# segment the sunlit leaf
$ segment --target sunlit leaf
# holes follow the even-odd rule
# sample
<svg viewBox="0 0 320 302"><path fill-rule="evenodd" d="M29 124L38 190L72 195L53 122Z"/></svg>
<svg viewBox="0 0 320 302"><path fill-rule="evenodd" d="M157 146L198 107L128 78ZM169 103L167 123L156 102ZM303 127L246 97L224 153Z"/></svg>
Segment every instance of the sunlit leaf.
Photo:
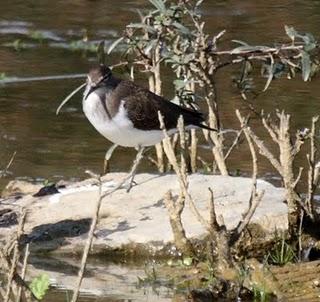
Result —
<svg viewBox="0 0 320 302"><path fill-rule="evenodd" d="M185 266L189 266L192 265L193 261L193 258L191 257L186 257L184 258L183 259L183 263Z"/></svg>
<svg viewBox="0 0 320 302"><path fill-rule="evenodd" d="M301 63L302 73L302 77L304 81L307 81L309 78L311 70L311 61L310 56L307 52L303 51L302 52Z"/></svg>
<svg viewBox="0 0 320 302"><path fill-rule="evenodd" d="M44 297L46 293L49 288L50 283L48 275L44 274L41 274L41 275L33 279L30 285L30 288L32 292L37 299L42 300Z"/></svg>

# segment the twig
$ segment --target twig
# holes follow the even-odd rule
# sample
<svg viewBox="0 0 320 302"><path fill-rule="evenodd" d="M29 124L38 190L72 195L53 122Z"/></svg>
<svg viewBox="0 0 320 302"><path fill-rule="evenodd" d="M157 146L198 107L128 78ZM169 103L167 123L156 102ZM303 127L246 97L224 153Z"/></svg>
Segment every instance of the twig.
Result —
<svg viewBox="0 0 320 302"><path fill-rule="evenodd" d="M18 224L16 233L15 234L15 238L13 244L13 256L11 261L11 265L8 276L6 294L4 300L4 302L8 302L10 298L10 294L13 288L12 285L14 278L16 274L16 270L18 263L20 254L19 251L19 245L18 241L23 232L24 225L26 213L25 209L22 209L21 215L19 220L19 224ZM8 268L10 265L10 263L8 263ZM6 256L9 257L9 254Z"/></svg>
<svg viewBox="0 0 320 302"><path fill-rule="evenodd" d="M14 278L14 276L19 259L19 255L18 242L15 242L14 245L14 251L11 263L11 267L8 276L6 294L4 300L4 302L8 302L10 298L10 294L13 289L12 287Z"/></svg>
<svg viewBox="0 0 320 302"><path fill-rule="evenodd" d="M293 188L297 188L296 187L300 180L302 175L303 169L303 167L299 167L299 171L295 181L293 185Z"/></svg>
<svg viewBox="0 0 320 302"><path fill-rule="evenodd" d="M197 170L197 151L198 139L194 128L193 130L192 128L191 133L191 140L190 151L190 155L191 169L192 173L195 173Z"/></svg>
<svg viewBox="0 0 320 302"><path fill-rule="evenodd" d="M17 152L15 150L9 161L6 167L2 172L1 170L0 177L0 178L6 175L8 171L14 160L15 156Z"/></svg>
<svg viewBox="0 0 320 302"><path fill-rule="evenodd" d="M78 298L82 281L87 262L88 255L93 241L94 233L96 226L98 221L101 204L103 198L102 191L102 182L100 177L97 179L99 183L99 188L98 192L99 196L95 205L94 214L93 212L92 220L88 236L83 252L80 268L78 272L78 278L76 282L75 287L71 301L72 302L76 302Z"/></svg>
<svg viewBox="0 0 320 302"><path fill-rule="evenodd" d="M302 229L303 224L304 214L305 211L302 209L300 209L300 217L298 233L298 246L299 244L298 257L299 261L303 260L302 259Z"/></svg>
<svg viewBox="0 0 320 302"><path fill-rule="evenodd" d="M317 116L312 118L312 122L311 131L309 136L310 138L310 156L308 153L307 158L309 166L308 173L308 190L306 199L305 203L309 213L307 214L311 217L312 221L314 219L313 208L313 199L316 187L317 187L318 183L318 174L319 170L316 168L316 164L315 159L317 153L317 149L315 144L315 140L316 124L319 120L319 116Z"/></svg>
<svg viewBox="0 0 320 302"><path fill-rule="evenodd" d="M186 236L184 227L183 226L181 218L181 215L185 205L183 196L179 196L175 202L174 200L171 191L168 191L164 197L164 203L168 211L169 215L170 223L173 233L174 237L174 241L178 249L187 253L194 253L193 248L191 243Z"/></svg>
<svg viewBox="0 0 320 302"><path fill-rule="evenodd" d="M28 260L29 254L29 243L26 245L24 258L23 265L21 273L21 277L23 281L25 278L27 267ZM18 289L17 297L16 298L16 302L20 302L21 298L22 288L21 284Z"/></svg>
<svg viewBox="0 0 320 302"><path fill-rule="evenodd" d="M160 127L162 130L164 134L164 138L163 142L164 150L169 161L178 177L181 192L190 206L190 207L194 214L201 224L209 230L211 228L210 227L207 221L202 217L194 203L193 199L188 191L188 185L185 171L183 171L185 167L185 163L181 170L180 169L173 149L170 140L170 138L165 128L163 118L160 112L158 112L158 115L160 123ZM179 122L178 125L179 127Z"/></svg>
<svg viewBox="0 0 320 302"><path fill-rule="evenodd" d="M257 192L257 173L258 175L257 158L256 153L250 133L246 124L246 120L240 114L239 110L236 110L236 114L240 122L244 132L246 138L248 143L252 158L252 184L251 193L249 201L249 207L246 213L243 218L239 223L236 229L234 230L230 239L230 244L234 244L238 238L239 238L243 231L249 223L264 194L265 191Z"/></svg>
<svg viewBox="0 0 320 302"><path fill-rule="evenodd" d="M256 49L252 50L248 49L248 50L237 51L233 50L217 51L212 51L212 54L217 55L237 55L237 56L241 55L256 54L260 56L262 55L260 54L265 54L268 58L270 54L274 53L278 53L281 51L286 51L291 50L298 51L302 50L304 46L302 45L292 46L294 45L283 45L283 46L275 48L273 47L261 46L260 49Z"/></svg>
<svg viewBox="0 0 320 302"><path fill-rule="evenodd" d="M239 142L241 135L243 131L243 129L240 129L237 133L237 134L232 144L226 153L224 157L225 161L227 159L233 150L237 145Z"/></svg>

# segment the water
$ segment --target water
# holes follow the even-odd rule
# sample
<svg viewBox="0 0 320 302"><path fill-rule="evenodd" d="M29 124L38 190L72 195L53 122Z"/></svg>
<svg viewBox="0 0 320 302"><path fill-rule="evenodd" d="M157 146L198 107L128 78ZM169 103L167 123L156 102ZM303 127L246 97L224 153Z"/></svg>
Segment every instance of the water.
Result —
<svg viewBox="0 0 320 302"><path fill-rule="evenodd" d="M81 79L67 79L42 82L24 82L0 86L0 169L5 166L14 151L18 151L8 177L0 180L0 188L12 178L23 178L39 181L47 179L53 181L61 179L80 179L85 177L84 170L89 169L97 172L101 171L105 151L110 144L91 127L81 111L80 97L74 99L57 118L55 111L60 102L67 94L81 83ZM70 42L80 40L86 30L91 41L103 39L110 43L120 35L126 24L137 21L136 9L144 9L149 5L147 0L112 0L42 1L2 0L1 4L0 23L0 72L13 77L46 76L69 74L82 74L86 72L94 59L94 55L84 56L83 52L70 50ZM320 22L320 2L309 0L271 0L267 1L255 0L241 0L220 1L206 0L202 11L207 22L205 27L213 35L226 28L225 41L239 39L255 44L280 41L287 38L283 28L285 24L292 25L300 31L313 33L317 38L319 34ZM293 115L293 126L299 128L310 127L311 117L320 112L318 77L311 82L304 83L301 79L274 81L266 94L257 100L257 106L271 112L274 108L284 109ZM223 124L226 128L240 127L234 113L236 108L244 108L229 79L223 73L218 82ZM239 169L250 174L250 156L245 148L240 148L230 157L229 164L232 170ZM111 169L119 171L127 170L135 153L132 149L119 148L113 158ZM259 169L260 176L274 175L274 171L266 161L261 159ZM18 39L23 42L25 49L16 50L10 45ZM141 169L151 171L155 169L146 162ZM110 63L117 63L117 53L108 58ZM44 39L41 43L29 37L39 35ZM210 152L202 150L204 158L210 158ZM170 96L170 91L166 91L166 95Z"/></svg>
<svg viewBox="0 0 320 302"><path fill-rule="evenodd" d="M10 170L12 174L6 179L1 181L2 186L11 178L26 178L37 180L77 179L85 177L84 170L89 169L100 172L105 151L110 144L90 126L81 111L80 96L72 101L64 113L57 117L54 113L60 101L83 80L66 79L43 82L8 84L0 88L0 162L3 167L13 152L17 150L17 156ZM12 47L0 46L0 71L9 76L23 77L86 73L94 56L85 57L81 51L72 51L64 47L82 38L85 28L88 33L89 39L94 41L102 39L110 42L120 35L126 23L137 20L136 9L144 9L147 5L147 1L78 1L70 3L63 1L42 1L38 3L14 0L16 1L2 1L0 20L0 45L11 43L17 39L32 45L17 52ZM274 42L286 37L282 28L284 24L294 25L299 30L317 34L320 23L320 4L313 1L252 1L205 1L203 12L207 21L207 29L212 35L223 29L227 30L225 41L237 38L253 43ZM274 82L265 97L260 98L258 106L262 105L268 109L276 107L283 108L294 114L295 126L302 127L309 125L311 116L319 111L317 80L306 84L300 80ZM231 81L222 80L218 83L224 127L239 127L234 114L234 109L244 107L232 88ZM134 150L119 148L113 160L112 170L128 170L128 166L134 155ZM230 168L250 171L247 152L238 151L230 160ZM28 37L35 35L39 32L45 40L42 44ZM271 170L264 161L261 168L261 174ZM109 58L109 62L117 62L116 54ZM142 169L153 170L152 165L146 164ZM203 156L210 158L210 152ZM61 11L68 12L61 15Z"/></svg>

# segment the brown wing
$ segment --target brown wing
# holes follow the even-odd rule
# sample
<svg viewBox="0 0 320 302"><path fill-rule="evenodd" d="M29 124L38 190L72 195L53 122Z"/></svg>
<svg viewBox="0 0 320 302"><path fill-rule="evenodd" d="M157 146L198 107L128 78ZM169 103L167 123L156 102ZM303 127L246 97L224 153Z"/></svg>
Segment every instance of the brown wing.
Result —
<svg viewBox="0 0 320 302"><path fill-rule="evenodd" d="M158 118L158 110L163 115L166 128L169 129L176 128L178 119L181 114L184 118L185 125L192 125L202 127L201 123L204 121L202 113L179 106L153 93L134 84L133 82L124 81L116 88L120 90L118 96L124 101L124 105L128 113L128 117L133 123L136 128L143 130L155 130L160 128L160 124Z"/></svg>

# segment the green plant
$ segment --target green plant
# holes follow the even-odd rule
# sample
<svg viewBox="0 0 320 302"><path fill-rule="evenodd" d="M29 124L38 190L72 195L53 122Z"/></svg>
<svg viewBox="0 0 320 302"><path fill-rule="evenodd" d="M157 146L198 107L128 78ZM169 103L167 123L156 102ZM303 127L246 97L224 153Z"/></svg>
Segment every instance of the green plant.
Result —
<svg viewBox="0 0 320 302"><path fill-rule="evenodd" d="M19 39L16 39L16 40L12 42L11 46L17 51L19 51L25 48L26 48L26 44Z"/></svg>
<svg viewBox="0 0 320 302"><path fill-rule="evenodd" d="M172 278L168 279L164 278L161 278L156 271L155 264L150 264L152 265L146 265L145 268L145 277L136 277L138 278L138 282L137 287L141 288L142 287L151 287L154 292L157 293L159 287L166 286L164 287L172 288L174 284L174 279Z"/></svg>
<svg viewBox="0 0 320 302"><path fill-rule="evenodd" d="M281 241L277 242L271 252L268 253L267 260L270 264L280 265L284 265L288 263L293 262L296 258L295 252L294 251L292 247L287 243L286 242L284 238L282 238Z"/></svg>
<svg viewBox="0 0 320 302"><path fill-rule="evenodd" d="M154 265L151 266L151 268L146 265L144 271L145 271L146 277L137 277L138 279L138 283L140 286L143 285L150 284L148 285L153 285L159 283L158 280L158 274L157 276L156 270Z"/></svg>
<svg viewBox="0 0 320 302"><path fill-rule="evenodd" d="M53 183L55 182L52 182L47 179L46 178L43 182L43 186L45 187L49 187L55 184Z"/></svg>
<svg viewBox="0 0 320 302"><path fill-rule="evenodd" d="M44 34L40 31L34 30L30 31L29 30L28 36L33 39L41 43L42 43L45 38Z"/></svg>
<svg viewBox="0 0 320 302"><path fill-rule="evenodd" d="M173 260L171 259L167 261L167 263L170 267L171 266L188 267L192 265L194 261L195 260L191 257L184 257L183 259Z"/></svg>
<svg viewBox="0 0 320 302"><path fill-rule="evenodd" d="M3 72L1 72L0 75L0 80L5 80L7 77L5 73Z"/></svg>
<svg viewBox="0 0 320 302"><path fill-rule="evenodd" d="M47 274L41 274L33 279L30 285L30 288L32 292L37 299L42 300L47 292L50 284L49 277Z"/></svg>
<svg viewBox="0 0 320 302"><path fill-rule="evenodd" d="M256 302L264 302L269 301L270 297L270 295L266 290L266 289L263 285L254 283L256 284L253 284L251 289L253 294L253 301Z"/></svg>

